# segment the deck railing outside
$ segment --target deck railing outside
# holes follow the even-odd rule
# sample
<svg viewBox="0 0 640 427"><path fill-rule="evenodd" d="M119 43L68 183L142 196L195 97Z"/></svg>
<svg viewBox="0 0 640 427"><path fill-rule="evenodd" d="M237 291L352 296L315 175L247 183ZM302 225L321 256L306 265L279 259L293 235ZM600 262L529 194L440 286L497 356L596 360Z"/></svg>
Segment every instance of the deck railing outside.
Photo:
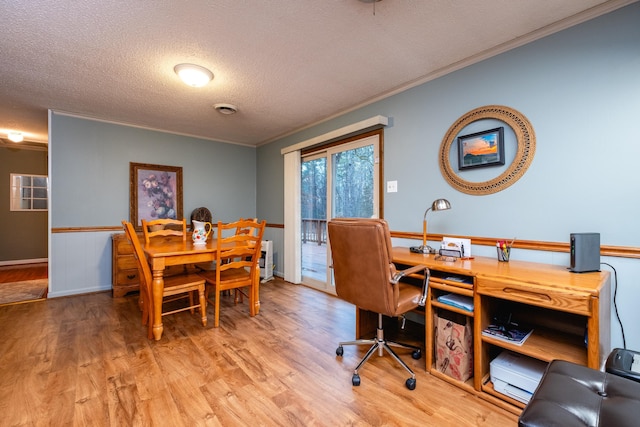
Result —
<svg viewBox="0 0 640 427"><path fill-rule="evenodd" d="M327 243L326 219L302 219L302 242L305 243L311 242L319 245Z"/></svg>

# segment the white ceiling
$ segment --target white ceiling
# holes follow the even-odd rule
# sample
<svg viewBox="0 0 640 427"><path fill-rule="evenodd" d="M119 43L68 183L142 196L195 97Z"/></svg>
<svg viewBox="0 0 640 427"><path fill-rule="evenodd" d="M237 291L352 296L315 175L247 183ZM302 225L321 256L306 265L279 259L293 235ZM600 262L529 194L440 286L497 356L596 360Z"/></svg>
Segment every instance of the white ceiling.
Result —
<svg viewBox="0 0 640 427"><path fill-rule="evenodd" d="M47 141L47 109L55 111L232 143L259 145L398 92L467 65L634 2L630 0L381 0L247 0L51 0L43 1L3 0L0 4L0 138L10 130L24 131L28 141ZM196 63L210 69L216 77L209 85L198 89L185 86L172 71L176 63ZM227 117L211 108L216 103L236 104L239 113Z"/></svg>

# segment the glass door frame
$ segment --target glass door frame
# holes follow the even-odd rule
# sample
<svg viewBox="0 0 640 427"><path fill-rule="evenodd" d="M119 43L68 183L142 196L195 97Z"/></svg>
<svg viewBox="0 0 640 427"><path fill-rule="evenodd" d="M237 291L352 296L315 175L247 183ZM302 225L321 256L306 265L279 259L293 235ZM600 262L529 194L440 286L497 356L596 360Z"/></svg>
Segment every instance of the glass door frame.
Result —
<svg viewBox="0 0 640 427"><path fill-rule="evenodd" d="M377 130L346 139L338 142L329 146L325 149L314 151L302 156L301 162L317 159L321 157L326 157L326 175L327 181L326 186L327 190L326 201L327 212L326 217L327 223L333 216L333 177L334 173L333 166L333 156L337 153L351 150L369 145L373 145L373 207L374 217L382 217L383 196L382 194L383 164L382 160L383 156L383 134L381 130ZM333 281L333 275L330 267L331 263L331 255L329 242L327 242L326 249L326 280L323 282L315 279L308 276L302 275L302 283L308 286L328 293L335 294L335 287ZM300 255L302 258L302 249Z"/></svg>

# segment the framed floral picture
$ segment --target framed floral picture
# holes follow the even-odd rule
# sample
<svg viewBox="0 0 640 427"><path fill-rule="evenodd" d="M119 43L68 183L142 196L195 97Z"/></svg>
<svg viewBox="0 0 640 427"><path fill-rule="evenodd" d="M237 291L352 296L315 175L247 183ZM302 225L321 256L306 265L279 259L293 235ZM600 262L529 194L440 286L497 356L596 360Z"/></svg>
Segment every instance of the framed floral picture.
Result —
<svg viewBox="0 0 640 427"><path fill-rule="evenodd" d="M135 163L130 162L130 218L131 222L137 230L141 230L141 219L149 220L169 218L170 219L183 219L182 167Z"/></svg>

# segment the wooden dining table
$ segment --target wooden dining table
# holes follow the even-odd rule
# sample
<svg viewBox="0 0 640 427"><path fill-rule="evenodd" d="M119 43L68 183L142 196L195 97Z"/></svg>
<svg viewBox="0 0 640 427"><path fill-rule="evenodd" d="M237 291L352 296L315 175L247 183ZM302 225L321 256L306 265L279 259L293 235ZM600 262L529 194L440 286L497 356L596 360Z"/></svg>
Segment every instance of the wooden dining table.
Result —
<svg viewBox="0 0 640 427"><path fill-rule="evenodd" d="M152 271L152 309L153 333L155 340L160 340L163 332L162 313L162 306L164 283L164 271L166 267L177 265L183 265L210 262L216 260L217 246L217 239L208 239L204 245L195 245L190 238L183 240L179 238L157 238L144 245L143 248ZM256 267L255 283L253 287L256 314L258 314L260 305L259 296L260 270Z"/></svg>

